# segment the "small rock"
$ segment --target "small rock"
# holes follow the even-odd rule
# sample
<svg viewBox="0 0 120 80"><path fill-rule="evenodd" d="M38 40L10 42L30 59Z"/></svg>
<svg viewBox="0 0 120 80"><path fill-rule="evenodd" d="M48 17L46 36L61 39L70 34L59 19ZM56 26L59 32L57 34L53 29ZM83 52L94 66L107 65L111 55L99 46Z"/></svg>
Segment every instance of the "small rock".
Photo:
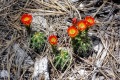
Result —
<svg viewBox="0 0 120 80"><path fill-rule="evenodd" d="M39 14L41 13L32 13L33 19L31 26L32 26L32 30L35 31L40 31L48 28L47 20L43 17L42 18Z"/></svg>
<svg viewBox="0 0 120 80"><path fill-rule="evenodd" d="M81 3L79 6L80 9L83 9L84 8L84 4Z"/></svg>
<svg viewBox="0 0 120 80"><path fill-rule="evenodd" d="M39 75L42 76L40 75L44 76L45 79L43 80L49 80L51 78L49 78L48 65L48 61L47 57L43 57L42 59L37 59L34 66L34 71L33 76L32 74L33 79L40 80L39 77Z"/></svg>
<svg viewBox="0 0 120 80"><path fill-rule="evenodd" d="M77 72L81 75L79 76L85 77L83 76L87 75L87 71L83 69L81 69Z"/></svg>
<svg viewBox="0 0 120 80"><path fill-rule="evenodd" d="M97 52L100 50L101 52L103 48L103 46L100 42L98 45L94 46L93 45L93 49Z"/></svg>
<svg viewBox="0 0 120 80"><path fill-rule="evenodd" d="M19 44L14 44L13 47L14 53L15 51L16 60L15 61L17 65L21 65L24 61L24 64L22 65L26 66L33 65L34 63L30 56L27 55L27 51L26 53L22 48L21 49ZM28 64L29 64L30 65L28 65Z"/></svg>
<svg viewBox="0 0 120 80"><path fill-rule="evenodd" d="M17 65L21 65L23 62L26 55L26 52L21 49L19 44L14 44L13 47L14 53L15 51L16 60L15 61Z"/></svg>
<svg viewBox="0 0 120 80"><path fill-rule="evenodd" d="M9 76L9 74L7 70L2 70L0 74L0 77L4 78Z"/></svg>
<svg viewBox="0 0 120 80"><path fill-rule="evenodd" d="M92 41L93 47L94 50L99 53L100 52L102 51L103 47L102 43L100 38L96 36L92 33L88 33L88 34L90 37Z"/></svg>

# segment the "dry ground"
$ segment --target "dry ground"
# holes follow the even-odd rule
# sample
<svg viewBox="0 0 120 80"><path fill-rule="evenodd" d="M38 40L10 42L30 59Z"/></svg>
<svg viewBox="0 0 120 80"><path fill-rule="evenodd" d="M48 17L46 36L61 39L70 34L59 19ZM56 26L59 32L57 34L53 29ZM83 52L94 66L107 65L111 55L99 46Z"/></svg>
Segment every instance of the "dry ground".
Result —
<svg viewBox="0 0 120 80"><path fill-rule="evenodd" d="M76 2L70 2L70 0L0 0L0 63L1 63L0 67L0 71L5 70L7 70L9 73L8 79L7 77L6 80L19 80L17 79L24 80L30 80L32 76L33 70L32 71L33 65L34 64L25 66L24 67L24 60L22 60L23 63L19 64L16 60L18 60L14 50L14 46L15 44L19 44L21 49L27 52L27 53L34 61L34 58L38 55L42 56L47 55L49 58L50 63L52 60L50 52L50 46L48 43L47 49L43 52L45 53L39 54L35 53L32 49L29 48L28 36L26 30L22 24L20 22L20 17L22 13L39 13L39 15L47 20L47 27L43 28L41 24L39 29L45 32L47 36L53 33L59 36L59 46L64 46L63 42L64 43L68 43L67 47L71 46L67 40L70 40L67 34L66 33L68 18L71 18L76 17L80 19L83 19L86 15L90 15L94 17L96 20L96 25L89 30L89 32L93 33L93 34L101 39L103 46L103 51L100 51L102 55L105 49L106 50L107 56L106 55L101 66L95 70L94 71L95 61L93 55L92 58L88 59L81 58L82 62L80 62L76 63L74 57L72 57L72 63L69 67L65 72L61 74L61 73L57 71L51 66L51 75L50 73L51 80L55 79L59 79L61 80L66 79L73 74L71 74L72 72L75 77L74 71L75 73L76 66L80 68L84 68L89 73L88 75L83 77L83 76L76 77L77 80L92 80L95 72L97 72L96 77L96 78L102 76L106 80L120 80L120 3L114 3L113 1L109 0L98 0L79 0ZM4 80L5 78L3 79L0 75L0 80ZM83 7L81 7L81 4L83 4ZM64 36L64 41L63 39ZM52 64L51 62L50 65Z"/></svg>

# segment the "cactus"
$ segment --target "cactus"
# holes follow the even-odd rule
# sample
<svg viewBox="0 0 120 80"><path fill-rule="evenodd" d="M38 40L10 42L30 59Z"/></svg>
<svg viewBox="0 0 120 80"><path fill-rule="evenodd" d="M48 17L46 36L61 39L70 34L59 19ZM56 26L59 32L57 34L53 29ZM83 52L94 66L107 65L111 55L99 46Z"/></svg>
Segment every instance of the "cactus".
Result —
<svg viewBox="0 0 120 80"><path fill-rule="evenodd" d="M89 37L88 36L88 32L86 29L84 32L83 30L80 34L79 32L79 35L72 39L72 43L74 52L80 56L81 57L87 57L91 54L88 52L92 51L92 45L90 41L91 41Z"/></svg>
<svg viewBox="0 0 120 80"><path fill-rule="evenodd" d="M88 29L94 25L95 23L95 19L91 16L86 16L85 19L80 20L76 20L75 18L75 22L76 23L72 23L72 26L68 27L67 32L68 34L71 38L73 48L74 52L75 53L81 57L89 57L89 55L91 55L92 50L92 46L91 41L88 35ZM74 22L74 18L73 21Z"/></svg>
<svg viewBox="0 0 120 80"><path fill-rule="evenodd" d="M36 51L43 51L43 49L45 45L45 39L46 41L44 34L41 32L36 32L32 35L31 40L31 47Z"/></svg>
<svg viewBox="0 0 120 80"><path fill-rule="evenodd" d="M55 56L54 63L55 67L59 70L63 71L67 68L69 63L70 63L70 56L67 50L60 50L60 53L59 54Z"/></svg>

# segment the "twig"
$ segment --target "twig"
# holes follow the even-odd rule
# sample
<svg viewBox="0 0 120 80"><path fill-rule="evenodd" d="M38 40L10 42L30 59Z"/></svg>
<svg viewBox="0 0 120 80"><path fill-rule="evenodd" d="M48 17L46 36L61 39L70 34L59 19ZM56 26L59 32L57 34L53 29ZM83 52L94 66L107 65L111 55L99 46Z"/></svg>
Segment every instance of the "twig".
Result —
<svg viewBox="0 0 120 80"><path fill-rule="evenodd" d="M98 68L99 71L105 76L106 80L110 80L109 79L105 73L100 69Z"/></svg>
<svg viewBox="0 0 120 80"><path fill-rule="evenodd" d="M97 13L94 13L93 17L97 16L95 15L101 10L99 9L103 9L101 8L106 4L108 0L104 1L104 2L99 8L96 12Z"/></svg>

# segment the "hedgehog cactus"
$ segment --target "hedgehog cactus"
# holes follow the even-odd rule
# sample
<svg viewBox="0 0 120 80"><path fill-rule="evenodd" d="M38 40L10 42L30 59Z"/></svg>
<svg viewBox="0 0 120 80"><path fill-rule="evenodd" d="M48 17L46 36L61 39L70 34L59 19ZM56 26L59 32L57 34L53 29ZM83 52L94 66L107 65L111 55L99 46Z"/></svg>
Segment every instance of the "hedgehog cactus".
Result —
<svg viewBox="0 0 120 80"><path fill-rule="evenodd" d="M41 32L35 32L31 38L31 47L36 51L37 50L42 51L45 45L45 39L46 41L44 34Z"/></svg>
<svg viewBox="0 0 120 80"><path fill-rule="evenodd" d="M85 19L79 20L75 20L75 22L76 23L72 23L72 26L68 27L67 32L70 37L71 37L73 49L75 51L73 52L77 54L81 57L88 57L92 51L92 46L90 38L88 35L88 29L94 25L95 23L95 21L93 17L91 16L86 16ZM74 22L74 18L73 21Z"/></svg>
<svg viewBox="0 0 120 80"><path fill-rule="evenodd" d="M79 33L79 35L72 39L72 43L75 54L76 53L81 57L87 57L91 54L88 53L92 50L92 45L90 41L90 37L89 39L87 32L88 34L87 30L84 31Z"/></svg>
<svg viewBox="0 0 120 80"><path fill-rule="evenodd" d="M54 63L55 67L60 70L63 71L68 67L68 64L70 64L70 56L67 50L60 50L60 53L59 54L55 56Z"/></svg>

